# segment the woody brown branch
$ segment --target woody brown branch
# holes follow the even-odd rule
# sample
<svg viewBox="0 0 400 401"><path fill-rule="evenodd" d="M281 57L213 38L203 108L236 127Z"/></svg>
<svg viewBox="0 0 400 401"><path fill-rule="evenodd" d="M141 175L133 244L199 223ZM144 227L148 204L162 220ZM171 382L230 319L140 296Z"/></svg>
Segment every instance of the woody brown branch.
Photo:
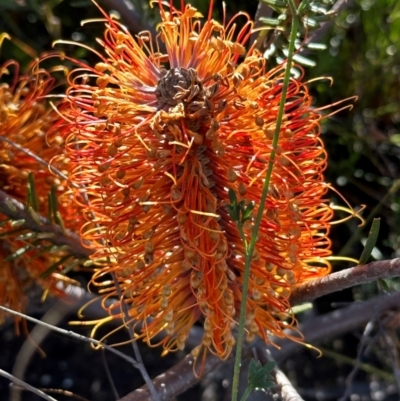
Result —
<svg viewBox="0 0 400 401"><path fill-rule="evenodd" d="M293 291L290 298L291 305L297 305L303 303L312 301L324 295L343 290L354 286L371 282L380 279L391 278L400 276L400 258L396 258L391 260L377 261L336 272L324 277L302 284Z"/></svg>
<svg viewBox="0 0 400 401"><path fill-rule="evenodd" d="M315 318L300 326L299 330L303 333L305 343L316 345L323 341L329 340L366 324L376 315L390 309L399 309L400 301L400 291L390 295L377 296L368 301L355 303L345 308ZM184 359L167 371L153 380L154 385L162 401L170 400L177 396L201 379L193 373L193 359L189 353ZM288 339L274 339L274 343L281 349L271 347L270 351L272 356L278 363L286 359L304 348L304 344L297 343ZM121 398L119 401L149 401L150 393L145 385ZM224 363L229 363L232 357L225 362L212 354L208 354L204 363L203 377ZM244 349L243 358L249 358L253 356L251 350L252 346L262 353L266 346L260 339L254 343L245 345Z"/></svg>
<svg viewBox="0 0 400 401"><path fill-rule="evenodd" d="M58 246L65 245L69 247L72 255L80 259L84 259L89 257L92 251L84 247L79 236L69 230L63 230L59 225L53 224L47 219L34 212L30 211L20 202L3 191L0 190L0 212L13 220L24 220L24 224L19 227L28 229L38 233L50 233L54 235L45 239Z"/></svg>
<svg viewBox="0 0 400 401"><path fill-rule="evenodd" d="M299 394L285 374L280 370L277 364L272 371L272 375L277 386L273 390L273 394L270 396L264 397L265 401L270 401L276 399L276 395L278 395L282 401L304 401ZM257 358L263 366L269 362L277 362L272 358L270 350L264 346L259 342L257 343L260 345L255 347Z"/></svg>

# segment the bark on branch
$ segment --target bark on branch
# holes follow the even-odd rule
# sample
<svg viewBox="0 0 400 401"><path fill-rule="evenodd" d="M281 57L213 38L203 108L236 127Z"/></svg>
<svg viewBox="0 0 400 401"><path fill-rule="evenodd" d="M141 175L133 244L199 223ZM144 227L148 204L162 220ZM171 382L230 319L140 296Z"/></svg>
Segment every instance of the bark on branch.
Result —
<svg viewBox="0 0 400 401"><path fill-rule="evenodd" d="M80 259L83 258L88 258L92 252L81 244L81 238L76 234L68 230L63 231L63 230L59 225L53 224L47 219L37 214L33 215L23 204L3 191L0 190L0 212L13 220L24 220L24 224L19 226L39 233L50 233L54 235L46 239L50 242L56 245L67 245L70 249L71 254Z"/></svg>
<svg viewBox="0 0 400 401"><path fill-rule="evenodd" d="M392 308L398 309L400 304L400 291L393 294L375 297L368 301L353 304L347 307L316 318L299 327L305 338L305 342L315 345L323 341L330 339L364 325L376 314ZM153 382L161 400L167 400L172 399L196 383L200 379L194 375L193 368L193 358L188 354L184 359L169 370L154 379ZM285 339L279 339L273 342L280 347L280 350L276 348L270 347L271 356L278 362L286 359L294 353L304 348L304 345ZM146 386L143 386L120 399L119 401L145 401L149 400L150 394ZM216 356L209 354L206 358L204 366L203 376L209 373L225 362L220 360ZM267 347L259 339L256 343L250 344L246 344L244 351L244 358L251 358L253 354L250 351L252 347Z"/></svg>
<svg viewBox="0 0 400 401"><path fill-rule="evenodd" d="M336 272L324 277L303 284L298 287L292 292L290 300L292 305L297 305L303 303L312 301L324 295L343 290L354 286L371 282L380 279L391 278L400 276L400 258L396 258L391 260L377 261Z"/></svg>

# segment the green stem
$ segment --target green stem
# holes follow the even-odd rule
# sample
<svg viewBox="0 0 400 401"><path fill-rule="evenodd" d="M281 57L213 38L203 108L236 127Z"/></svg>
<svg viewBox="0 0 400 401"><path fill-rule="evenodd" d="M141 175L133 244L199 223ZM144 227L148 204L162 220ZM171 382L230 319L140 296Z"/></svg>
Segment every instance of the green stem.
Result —
<svg viewBox="0 0 400 401"><path fill-rule="evenodd" d="M298 25L298 15L293 0L288 0L292 15L292 28L290 38L287 61L286 65L281 97L275 131L272 145L272 149L261 197L258 211L256 216L252 236L247 247L245 243L245 263L243 280L242 297L240 312L236 352L235 357L234 372L232 388L232 401L237 401L238 397L239 381L240 369L244 334L245 330L245 319L248 291L250 272L251 261L254 250L257 237L263 214L272 173L282 120L286 98L287 90L290 79L290 72L292 64L293 55L295 50L295 40L297 35Z"/></svg>
<svg viewBox="0 0 400 401"><path fill-rule="evenodd" d="M374 374L384 380L391 382L395 381L393 374L392 374L367 363L359 362L356 360L341 354L322 347L318 347L321 352L322 352L323 356L328 357L334 359L339 362L340 362L354 366L357 366L362 370L368 373Z"/></svg>
<svg viewBox="0 0 400 401"><path fill-rule="evenodd" d="M251 394L252 390L251 388L246 388L246 389L240 401L246 401L250 394Z"/></svg>

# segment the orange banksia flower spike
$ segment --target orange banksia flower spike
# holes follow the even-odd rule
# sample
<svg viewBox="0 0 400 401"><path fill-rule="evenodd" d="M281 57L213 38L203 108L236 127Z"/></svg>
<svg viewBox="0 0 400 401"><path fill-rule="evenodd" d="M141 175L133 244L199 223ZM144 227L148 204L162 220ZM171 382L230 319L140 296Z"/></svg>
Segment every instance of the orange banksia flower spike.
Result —
<svg viewBox="0 0 400 401"><path fill-rule="evenodd" d="M104 13L105 28L104 39L97 39L103 50L95 52L101 60L93 67L75 60L79 67L70 73L64 131L67 155L70 159L69 174L77 200L86 210L87 221L82 230L83 238L91 241L97 266L92 282L108 298L115 298L118 292L109 274L114 274L125 297L107 307L111 315L121 317L121 302L127 302L131 319L142 322L140 336L149 343L161 331L166 335L160 342L166 351L182 349L191 327L198 321L203 322L204 334L201 346L222 358L228 357L235 343L232 331L237 325L240 302L247 302L246 330L249 342L256 334L268 342L271 335L285 336L284 329L294 324L289 299L292 290L297 284L328 274L330 266L325 258L330 255L329 228L333 213L325 197L328 187L322 174L326 166L326 153L319 137L321 115L311 107L311 97L301 77L290 82L270 188L251 266L249 298L243 301L241 292L244 266L244 244L227 210L229 189L247 205L254 201L254 216L257 211L270 155L282 91L284 67L280 66L268 71L265 58L253 47L246 49L253 25L249 17L241 30L237 29L235 19L222 25L211 18L212 5L206 19L192 6L184 5L178 10L159 1L161 21L156 42L146 31L132 37L123 25ZM253 226L251 218L244 226L245 235L250 237ZM86 192L86 202L81 199Z"/></svg>
<svg viewBox="0 0 400 401"><path fill-rule="evenodd" d="M36 59L31 63L25 74L20 74L18 62L11 60L0 66L0 135L2 139L0 143L0 189L12 197L25 204L28 191L28 178L31 173L35 180L37 207L32 213L38 213L44 216L48 216L48 197L53 185L58 196L68 189L65 181L53 175L46 164L55 156L61 153L62 138L55 135L50 139L51 145L46 142L46 134L58 118L58 114L49 106L46 97L54 87L55 80L48 71L40 67L39 63ZM14 225L12 221L6 221L8 216L0 215L2 222L0 229L0 304L18 311L23 311L27 300L26 292L33 282L38 283L45 289L55 294L62 294L55 285L63 278L55 272L42 277L43 273L65 253L59 252L43 252L39 243L34 246L28 241L18 237L25 233L20 226ZM66 216L65 222L76 224L72 227L78 227L79 219L74 211L78 210L70 201L58 204L59 212ZM41 159L34 158L33 154Z"/></svg>

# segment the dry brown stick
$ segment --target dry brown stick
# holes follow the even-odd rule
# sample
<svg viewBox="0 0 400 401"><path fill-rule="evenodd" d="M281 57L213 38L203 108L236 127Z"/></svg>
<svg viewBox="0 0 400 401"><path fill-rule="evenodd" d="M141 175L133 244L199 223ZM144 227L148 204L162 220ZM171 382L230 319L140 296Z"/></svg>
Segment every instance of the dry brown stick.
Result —
<svg viewBox="0 0 400 401"><path fill-rule="evenodd" d="M56 399L46 394L42 391L17 378L5 371L1 369L0 370L0 376L2 376L8 379L14 383L14 384L18 385L31 392L48 401L57 401Z"/></svg>
<svg viewBox="0 0 400 401"><path fill-rule="evenodd" d="M299 331L303 334L305 343L316 345L322 341L329 340L334 338L342 334L366 325L374 316L386 310L394 309L398 310L400 306L400 292L396 292L392 294L377 296L367 301L359 302L353 302L350 306L336 310L327 314L314 318L303 325L299 325ZM304 345L285 339L279 339L274 343L281 349L273 348L271 350L272 357L279 363L292 355L299 350L304 349Z"/></svg>
<svg viewBox="0 0 400 401"><path fill-rule="evenodd" d="M33 356L44 339L46 338L50 331L48 327L36 325L33 330L29 333L29 337L25 341L16 356L12 372L13 376L21 380L25 380L25 373L30 362ZM58 301L53 307L48 310L41 320L52 325L56 325L70 312L72 304L64 302ZM20 401L22 398L22 389L18 386L13 386L10 390L10 401Z"/></svg>
<svg viewBox="0 0 400 401"><path fill-rule="evenodd" d="M300 332L304 335L306 343L317 344L322 341L330 339L364 325L377 313L388 309L399 308L400 302L400 291L393 294L375 297L368 301L353 304L347 307L316 318L299 327ZM193 368L193 358L188 354L184 359L167 371L153 380L154 385L162 401L164 401L172 399L196 383L199 379L194 375ZM274 343L281 349L270 347L272 357L279 363L305 347L304 344L300 344L287 339L274 339ZM144 401L149 399L150 393L145 385L121 398L119 401ZM210 353L206 358L203 372L203 376L209 373L223 363L220 359ZM260 347L265 346L260 340L255 344L246 344L244 358L249 358L253 355L249 350L254 346Z"/></svg>
<svg viewBox="0 0 400 401"><path fill-rule="evenodd" d="M274 372L276 383L277 381L278 388L278 392L282 401L304 401L297 391L293 386L285 374L279 369L278 369Z"/></svg>
<svg viewBox="0 0 400 401"><path fill-rule="evenodd" d="M282 401L304 401L285 374L276 365L271 373L275 380L277 385L273 392L277 393ZM261 342L257 342L255 348L258 360L264 365L267 363L272 361L275 362L272 357L271 353Z"/></svg>
<svg viewBox="0 0 400 401"><path fill-rule="evenodd" d="M160 397L160 401L165 401L170 400L196 383L200 379L193 373L193 366L194 360L190 354L164 373L153 379L153 384ZM145 401L149 400L151 395L146 385L121 398L119 401ZM214 355L209 354L206 359L204 367L204 373L210 373L224 362Z"/></svg>
<svg viewBox="0 0 400 401"><path fill-rule="evenodd" d="M34 212L29 211L23 204L3 191L0 190L0 213L1 213L14 220L24 220L24 225L18 226L40 233L51 233L53 235L45 239L56 245L65 245L69 246L71 254L79 258L87 258L91 255L92 251L84 247L81 242L81 238L76 234L68 230L63 231L63 230L59 225L53 224L47 219Z"/></svg>
<svg viewBox="0 0 400 401"><path fill-rule="evenodd" d="M319 297L348 288L380 279L390 278L400 276L400 258L396 258L391 260L379 261L369 263L369 264L358 266L333 273L327 276L302 284L293 291L291 295L291 305L296 305L314 300Z"/></svg>
<svg viewBox="0 0 400 401"><path fill-rule="evenodd" d="M96 345L99 348L103 348L126 361L136 368L138 368L138 364L133 358L110 346L98 340L93 339L72 331L59 328L59 327L51 325L27 315L20 312L15 311L4 306L0 305L0 310L3 312L8 313L12 315L17 316L39 325L44 326L55 332L77 340Z"/></svg>

